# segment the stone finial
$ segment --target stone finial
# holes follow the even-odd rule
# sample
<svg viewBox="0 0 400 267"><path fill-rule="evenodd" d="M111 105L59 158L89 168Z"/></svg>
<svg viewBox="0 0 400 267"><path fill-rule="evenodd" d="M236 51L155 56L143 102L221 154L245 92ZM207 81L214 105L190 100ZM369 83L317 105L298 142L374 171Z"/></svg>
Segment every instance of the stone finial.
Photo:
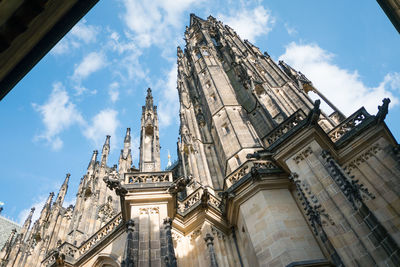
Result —
<svg viewBox="0 0 400 267"><path fill-rule="evenodd" d="M377 122L383 122L386 117L386 116L388 113L389 103L391 102L389 98L385 98L381 101L383 102L382 106L378 106L378 112L376 116Z"/></svg>
<svg viewBox="0 0 400 267"><path fill-rule="evenodd" d="M216 257L214 250L213 243L214 237L209 233L207 233L204 239L208 248L210 256L210 266L213 267L218 267L218 265Z"/></svg>

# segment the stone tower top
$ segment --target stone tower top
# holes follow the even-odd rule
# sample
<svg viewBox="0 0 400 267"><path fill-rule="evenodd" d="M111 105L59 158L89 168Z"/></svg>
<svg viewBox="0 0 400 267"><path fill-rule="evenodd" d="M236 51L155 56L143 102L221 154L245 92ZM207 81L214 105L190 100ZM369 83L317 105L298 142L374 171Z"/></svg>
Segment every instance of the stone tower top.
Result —
<svg viewBox="0 0 400 267"><path fill-rule="evenodd" d="M159 134L158 123L157 106L153 106L153 98L150 87L149 89L148 87L145 106L142 107L141 130L140 156L139 163L139 170L142 172L147 172L160 171L160 153Z"/></svg>

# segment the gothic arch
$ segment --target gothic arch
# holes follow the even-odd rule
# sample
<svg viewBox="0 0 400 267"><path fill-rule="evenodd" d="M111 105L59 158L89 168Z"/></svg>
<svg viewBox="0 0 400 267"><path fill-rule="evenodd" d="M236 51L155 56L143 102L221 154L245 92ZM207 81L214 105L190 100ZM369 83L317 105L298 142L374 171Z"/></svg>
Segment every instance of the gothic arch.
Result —
<svg viewBox="0 0 400 267"><path fill-rule="evenodd" d="M94 264L93 263L93 267L119 267L120 265L118 261L116 256L111 254L112 255L99 255Z"/></svg>

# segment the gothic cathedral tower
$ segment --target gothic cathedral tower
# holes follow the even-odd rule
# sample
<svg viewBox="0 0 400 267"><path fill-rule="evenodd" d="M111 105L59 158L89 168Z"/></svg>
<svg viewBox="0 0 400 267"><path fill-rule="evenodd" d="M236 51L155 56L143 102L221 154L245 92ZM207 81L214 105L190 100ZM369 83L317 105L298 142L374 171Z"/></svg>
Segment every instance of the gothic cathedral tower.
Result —
<svg viewBox="0 0 400 267"><path fill-rule="evenodd" d="M148 87L145 106L142 107L141 128L140 151L139 170L142 172L152 172L161 170L160 159L160 153L159 134L158 123L157 106L153 106L153 98L150 87L149 89Z"/></svg>
<svg viewBox="0 0 400 267"><path fill-rule="evenodd" d="M107 163L110 146L110 135L105 138L100 163L94 150L87 171L80 183L75 206L64 208L62 204L68 187L68 174L54 203L51 193L37 221L30 227L33 209L28 217L21 232L10 237L0 255L0 266L111 266L115 267L152 266L400 266L400 148L384 121L388 111L389 99L384 99L376 115L371 115L363 107L347 118L301 73L282 61L277 63L247 40L243 40L228 26L210 16L204 20L192 14L185 32L186 47L177 49L177 87L180 103L180 133L177 162L165 170L161 170L159 132L157 111L150 88L148 89L141 120L139 170L132 166L130 127L126 133L118 164L110 168ZM331 107L333 114L326 114L319 109L321 100ZM312 90L321 99L313 102L307 94Z"/></svg>

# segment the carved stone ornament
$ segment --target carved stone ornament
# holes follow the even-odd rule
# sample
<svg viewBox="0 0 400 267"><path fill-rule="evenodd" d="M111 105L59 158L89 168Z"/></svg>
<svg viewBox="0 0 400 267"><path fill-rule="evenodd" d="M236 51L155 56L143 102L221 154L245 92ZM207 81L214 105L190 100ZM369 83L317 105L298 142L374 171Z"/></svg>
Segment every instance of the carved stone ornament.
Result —
<svg viewBox="0 0 400 267"><path fill-rule="evenodd" d="M107 202L101 206L100 207L98 211L98 215L97 218L104 222L113 218L116 214L116 212L113 206L112 197L108 195Z"/></svg>
<svg viewBox="0 0 400 267"><path fill-rule="evenodd" d="M348 174L354 169L358 167L360 165L365 162L370 158L374 156L377 153L382 150L379 144L374 144L364 152L349 163L347 165L344 169L348 172Z"/></svg>
<svg viewBox="0 0 400 267"><path fill-rule="evenodd" d="M293 159L296 163L296 164L300 164L299 163L310 155L311 155L313 151L312 151L311 147L308 147L296 155Z"/></svg>
<svg viewBox="0 0 400 267"><path fill-rule="evenodd" d="M349 176L336 162L328 151L324 150L321 154L322 158L326 159L326 168L335 182L342 191L345 196L352 205L353 209L357 211L362 204L364 199L366 200L370 199L374 199L375 197L363 184L359 183L359 180L354 179L354 176Z"/></svg>

